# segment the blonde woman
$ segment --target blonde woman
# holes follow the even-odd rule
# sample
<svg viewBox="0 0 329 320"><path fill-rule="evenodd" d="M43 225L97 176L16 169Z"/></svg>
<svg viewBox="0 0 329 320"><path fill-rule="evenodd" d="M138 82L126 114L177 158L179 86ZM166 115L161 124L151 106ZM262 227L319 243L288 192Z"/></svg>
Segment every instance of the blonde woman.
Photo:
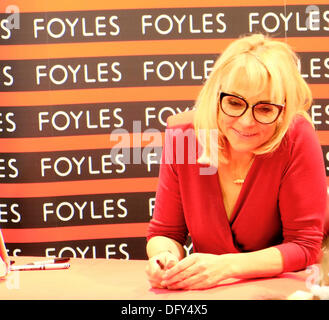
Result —
<svg viewBox="0 0 329 320"><path fill-rule="evenodd" d="M257 34L238 39L231 43L218 59L197 100L195 110L178 115L169 118L156 198L156 204L152 220L149 225L147 251L149 262L146 270L152 287L175 289L201 289L215 286L227 278L248 278L274 276L283 272L300 270L316 262L321 245L326 204L326 179L322 151L309 117L306 112L312 102L311 91L298 71L298 58L287 44ZM189 234L192 240L194 253L185 257L183 246Z"/></svg>

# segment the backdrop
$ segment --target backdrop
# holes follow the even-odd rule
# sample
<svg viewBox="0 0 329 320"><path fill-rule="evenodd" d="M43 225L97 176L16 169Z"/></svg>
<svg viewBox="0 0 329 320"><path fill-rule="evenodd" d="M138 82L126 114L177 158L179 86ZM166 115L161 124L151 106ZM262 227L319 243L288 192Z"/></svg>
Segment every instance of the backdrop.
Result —
<svg viewBox="0 0 329 320"><path fill-rule="evenodd" d="M216 58L233 39L251 32L261 32L289 43L298 53L301 59L301 72L312 89L314 102L310 111L323 151L327 174L329 170L329 89L329 6L326 1L295 0L269 1L217 1L210 0L188 1L168 1L48 0L16 0L14 4L10 1L0 0L0 195L0 224L10 255L61 256L96 258L144 259L146 228L152 214L166 118L170 115L191 109L203 82L207 79ZM186 245L185 250L189 253L192 245Z"/></svg>

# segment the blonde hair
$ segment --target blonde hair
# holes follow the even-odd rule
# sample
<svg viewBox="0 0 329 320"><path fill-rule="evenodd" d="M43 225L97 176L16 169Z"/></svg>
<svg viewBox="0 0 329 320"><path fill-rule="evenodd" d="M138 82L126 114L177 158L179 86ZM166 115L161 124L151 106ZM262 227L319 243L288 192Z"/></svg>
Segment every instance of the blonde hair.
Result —
<svg viewBox="0 0 329 320"><path fill-rule="evenodd" d="M298 58L295 52L286 43L274 40L261 34L255 34L237 39L228 46L217 60L209 77L202 89L196 102L194 125L198 138L204 149L198 162L214 165L218 165L218 160L223 163L228 161L226 150L227 141L218 124L218 101L220 91L229 91L232 86L243 78L246 83L250 83L254 94L261 93L268 86L270 87L271 101L286 104L278 121L276 130L271 139L255 150L253 154L263 154L273 152L280 144L296 114L301 114L312 123L307 111L312 104L312 92L298 70Z"/></svg>

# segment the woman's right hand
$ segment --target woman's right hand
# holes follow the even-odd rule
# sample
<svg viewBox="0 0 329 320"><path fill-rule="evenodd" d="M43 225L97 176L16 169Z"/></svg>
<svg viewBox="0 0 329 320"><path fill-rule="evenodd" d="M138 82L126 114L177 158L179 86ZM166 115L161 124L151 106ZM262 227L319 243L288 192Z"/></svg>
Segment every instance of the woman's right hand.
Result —
<svg viewBox="0 0 329 320"><path fill-rule="evenodd" d="M164 288L161 284L163 275L165 271L171 268L178 263L179 260L175 255L168 251L164 251L154 256L149 259L148 264L146 268L146 272L152 288Z"/></svg>

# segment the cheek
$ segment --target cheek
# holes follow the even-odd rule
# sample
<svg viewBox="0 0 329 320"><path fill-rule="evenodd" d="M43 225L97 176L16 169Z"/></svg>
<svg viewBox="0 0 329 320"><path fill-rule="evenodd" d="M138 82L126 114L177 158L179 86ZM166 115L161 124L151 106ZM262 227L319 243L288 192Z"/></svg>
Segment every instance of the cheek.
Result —
<svg viewBox="0 0 329 320"><path fill-rule="evenodd" d="M223 133L227 133L228 128L230 128L233 124L236 119L231 117L229 117L225 115L221 115L218 120L218 125L220 129L221 129Z"/></svg>
<svg viewBox="0 0 329 320"><path fill-rule="evenodd" d="M262 135L266 141L270 139L274 134L276 130L276 125L274 124L270 125L268 125L268 127L263 128L262 133Z"/></svg>

